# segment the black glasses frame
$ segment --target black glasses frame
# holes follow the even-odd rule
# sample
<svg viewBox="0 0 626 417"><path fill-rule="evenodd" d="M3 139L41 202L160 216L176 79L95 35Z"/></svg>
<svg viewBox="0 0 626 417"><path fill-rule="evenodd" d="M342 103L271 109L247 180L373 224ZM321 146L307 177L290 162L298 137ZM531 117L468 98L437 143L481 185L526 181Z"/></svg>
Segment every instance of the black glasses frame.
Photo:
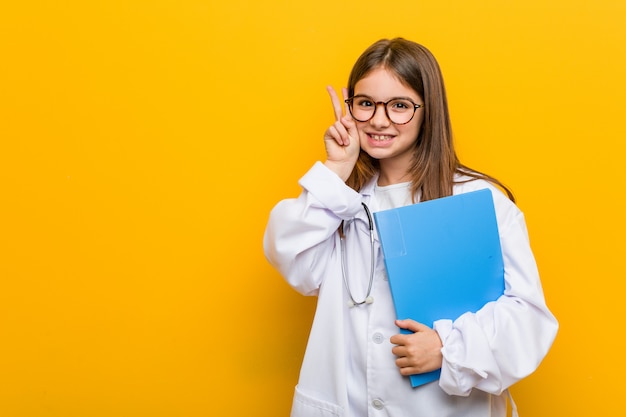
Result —
<svg viewBox="0 0 626 417"><path fill-rule="evenodd" d="M385 112L386 117L395 125L404 125L409 123L413 118L418 108L422 108L425 106L422 104L418 104L414 103L411 99L403 97L402 98L398 97L390 99L386 102L373 100L372 98L366 95L356 95L345 100L344 100L348 107L350 113L353 118L357 121L362 122L366 122L370 120L375 116L378 106L382 104ZM413 105L413 113L408 121L403 123L397 123L392 120L387 109L387 105L391 102L396 100L405 100L411 102ZM368 119L362 120L356 118L352 111L353 100L356 98L366 98L372 101L375 105L374 111Z"/></svg>

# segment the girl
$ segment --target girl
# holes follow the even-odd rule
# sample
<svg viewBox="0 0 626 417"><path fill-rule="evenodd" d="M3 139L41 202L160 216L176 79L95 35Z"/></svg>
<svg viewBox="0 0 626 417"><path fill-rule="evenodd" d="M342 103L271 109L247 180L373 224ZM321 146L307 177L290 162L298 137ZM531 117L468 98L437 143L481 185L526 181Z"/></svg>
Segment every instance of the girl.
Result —
<svg viewBox="0 0 626 417"><path fill-rule="evenodd" d="M337 121L325 131L326 162L318 162L299 180L303 191L297 199L283 200L272 210L264 238L265 255L292 287L303 294L318 296L317 308L292 407L292 417L371 416L477 417L506 415L506 389L535 370L548 351L557 332L557 322L546 306L537 270L529 244L524 218L508 189L495 179L461 164L454 149L443 80L437 62L427 48L413 42L398 38L376 42L359 57L350 74L348 88L343 90L347 111L344 116L340 99L332 88L328 88ZM505 273L505 293L497 301L485 304L477 313L466 313L455 320L439 319L432 327L410 320L396 320L377 233L371 250L368 218L362 203L373 212L486 188L492 191L501 242ZM440 380L412 389L407 375L441 370ZM409 330L411 334L400 334L398 328Z"/></svg>

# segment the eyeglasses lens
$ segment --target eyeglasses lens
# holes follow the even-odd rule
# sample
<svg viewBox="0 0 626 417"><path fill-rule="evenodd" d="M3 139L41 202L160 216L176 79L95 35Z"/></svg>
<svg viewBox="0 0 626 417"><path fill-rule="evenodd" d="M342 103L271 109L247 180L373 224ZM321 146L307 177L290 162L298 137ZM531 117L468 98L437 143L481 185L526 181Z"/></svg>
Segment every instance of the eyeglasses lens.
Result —
<svg viewBox="0 0 626 417"><path fill-rule="evenodd" d="M364 122L370 120L374 116L379 104L383 105L390 121L396 124L407 124L412 118L416 109L414 103L405 99L393 99L386 103L381 102L377 103L370 98L357 96L352 99L349 107L353 118L360 122Z"/></svg>

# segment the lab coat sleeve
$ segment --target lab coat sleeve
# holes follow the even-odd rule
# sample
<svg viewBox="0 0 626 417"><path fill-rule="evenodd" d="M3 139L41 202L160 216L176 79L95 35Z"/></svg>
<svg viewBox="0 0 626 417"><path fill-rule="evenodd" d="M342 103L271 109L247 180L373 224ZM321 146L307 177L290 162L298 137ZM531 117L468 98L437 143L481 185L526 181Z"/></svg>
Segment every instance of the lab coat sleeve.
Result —
<svg viewBox="0 0 626 417"><path fill-rule="evenodd" d="M303 190L298 198L282 200L271 211L264 236L264 251L268 260L285 278L292 287L304 295L316 295L322 282L327 265L335 245L335 234L342 220L351 219L361 208L361 196L347 185L335 174L322 163L318 162L298 181Z"/></svg>
<svg viewBox="0 0 626 417"><path fill-rule="evenodd" d="M493 193L499 225L504 264L505 286L504 294L497 301L488 303L476 313L466 313L454 321L442 320L434 323L443 343L443 362L439 384L444 391L451 395L468 396L473 388L498 395L510 386L533 372L546 355L555 338L558 327L557 321L546 305L535 261L530 248L524 217L517 207L498 192Z"/></svg>

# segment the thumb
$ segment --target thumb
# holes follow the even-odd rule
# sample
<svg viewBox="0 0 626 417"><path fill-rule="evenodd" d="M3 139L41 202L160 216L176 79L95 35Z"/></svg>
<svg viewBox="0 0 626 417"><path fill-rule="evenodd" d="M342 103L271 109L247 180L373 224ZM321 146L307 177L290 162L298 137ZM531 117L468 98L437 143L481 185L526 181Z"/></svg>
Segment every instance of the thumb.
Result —
<svg viewBox="0 0 626 417"><path fill-rule="evenodd" d="M414 332L414 333L430 329L429 327L423 324L411 319L405 319L403 320L397 320L395 321L396 325L397 326L402 329L405 329Z"/></svg>

